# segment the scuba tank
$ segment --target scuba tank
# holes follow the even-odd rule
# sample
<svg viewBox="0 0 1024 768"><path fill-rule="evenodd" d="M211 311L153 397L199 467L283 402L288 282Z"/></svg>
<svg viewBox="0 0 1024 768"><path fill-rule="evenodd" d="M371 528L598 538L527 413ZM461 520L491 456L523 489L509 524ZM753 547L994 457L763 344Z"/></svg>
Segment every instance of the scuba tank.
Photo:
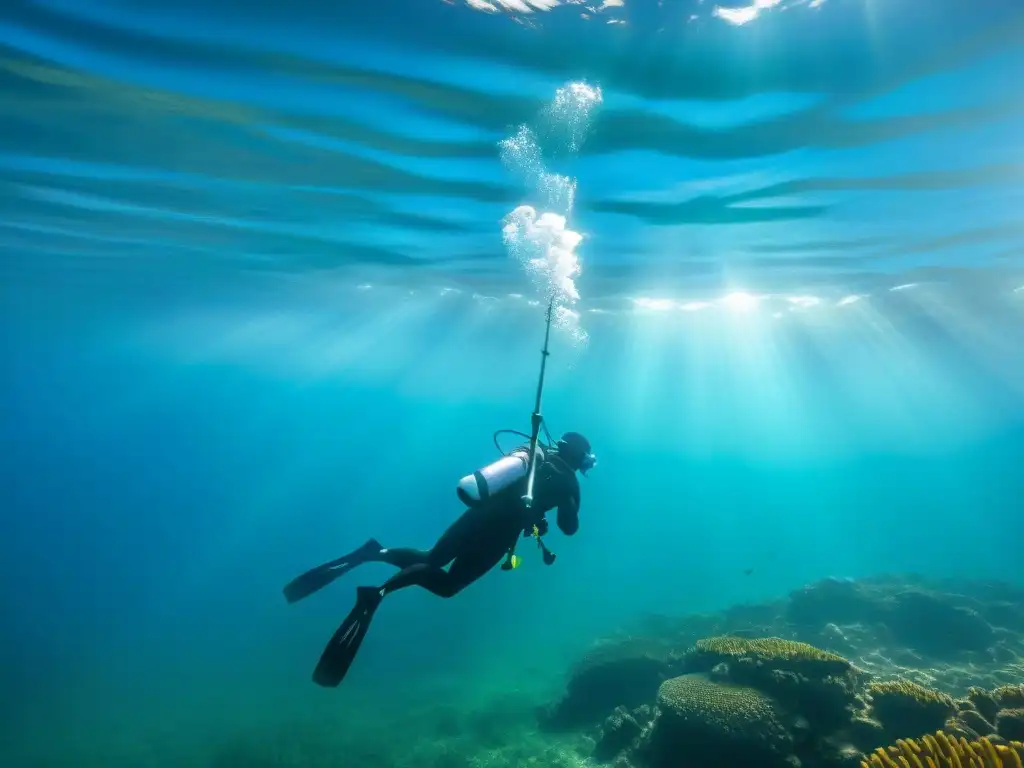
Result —
<svg viewBox="0 0 1024 768"><path fill-rule="evenodd" d="M461 501L469 507L480 505L529 475L530 467L530 451L528 446L517 448L486 466L464 477L459 481L456 491ZM544 455L542 446L537 446L538 458L543 461Z"/></svg>

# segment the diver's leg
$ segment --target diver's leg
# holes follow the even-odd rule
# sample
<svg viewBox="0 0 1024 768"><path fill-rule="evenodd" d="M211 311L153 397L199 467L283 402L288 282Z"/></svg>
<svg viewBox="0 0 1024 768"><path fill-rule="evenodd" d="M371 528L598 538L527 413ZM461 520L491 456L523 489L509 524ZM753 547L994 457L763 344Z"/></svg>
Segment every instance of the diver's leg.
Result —
<svg viewBox="0 0 1024 768"><path fill-rule="evenodd" d="M338 628L324 650L313 674L313 682L326 687L336 687L343 679L351 665L368 630L373 617L385 595L398 589L410 586L420 586L442 597L450 597L463 588L452 575L441 568L425 562L420 562L403 569L380 587L358 587L356 605Z"/></svg>
<svg viewBox="0 0 1024 768"><path fill-rule="evenodd" d="M460 557L455 560L447 572L450 582L450 587L452 594L456 594L483 576L501 562L506 556L512 544L516 539L515 535L511 542L474 553L468 557Z"/></svg>
<svg viewBox="0 0 1024 768"><path fill-rule="evenodd" d="M296 602L323 588L355 567L368 562L382 562L403 570L421 564L427 564L440 568L450 563L463 548L475 538L476 530L486 524L487 513L481 510L468 509L445 531L430 551L409 548L387 549L374 539L370 539L361 547L353 552L312 569L294 579L283 588L285 598L290 603Z"/></svg>
<svg viewBox="0 0 1024 768"><path fill-rule="evenodd" d="M418 586L442 598L450 598L483 575L501 560L505 552L498 552L488 563L472 554L467 558L457 557L449 571L427 564L417 564L403 570L384 583L377 591L383 596L407 587Z"/></svg>
<svg viewBox="0 0 1024 768"><path fill-rule="evenodd" d="M338 628L324 650L313 674L313 682L326 687L336 687L343 679L351 665L368 630L373 617L385 594L409 586L421 586L436 594L447 597L458 591L447 571L424 562L420 562L403 569L380 587L358 587L356 605Z"/></svg>
<svg viewBox="0 0 1024 768"><path fill-rule="evenodd" d="M388 564L401 570L419 564L429 562L429 552L427 551L410 548L401 548L393 549L381 548L379 552L373 557L373 561Z"/></svg>
<svg viewBox="0 0 1024 768"><path fill-rule="evenodd" d="M451 563L462 549L470 544L475 537L477 532L485 523L486 513L480 510L466 509L448 528L429 551L407 548L388 549L381 548L369 557L370 561L387 563L403 571L418 565L428 565L438 569Z"/></svg>
<svg viewBox="0 0 1024 768"><path fill-rule="evenodd" d="M419 586L442 598L450 598L485 574L502 560L518 537L519 529L507 525L500 515L494 514L487 525L473 527L473 537L460 535L460 531L451 529L442 538L431 552L431 562L419 563L403 570L384 583L379 590L382 595L411 586ZM446 564L451 561L451 567L447 572L437 563Z"/></svg>
<svg viewBox="0 0 1024 768"><path fill-rule="evenodd" d="M314 682L325 687L336 687L347 673L364 638L376 611L384 597L391 592L410 586L419 586L441 597L452 597L499 563L518 536L520 529L514 520L511 528L505 515L495 514L479 517L471 515L471 509L450 527L430 552L428 562L418 562L402 570L380 587L358 587L355 606L325 648L313 675ZM437 562L444 564L454 559L450 571L445 571ZM477 525L478 520L486 524Z"/></svg>
<svg viewBox="0 0 1024 768"><path fill-rule="evenodd" d="M448 572L441 568L426 564L417 564L403 570L385 582L379 589L384 595L411 586L419 586L441 597L451 597L458 591L455 587Z"/></svg>
<svg viewBox="0 0 1024 768"><path fill-rule="evenodd" d="M425 562L438 569L449 564L458 557L474 549L482 538L486 538L486 533L495 521L496 515L492 510L477 508L468 508L443 533L431 549Z"/></svg>

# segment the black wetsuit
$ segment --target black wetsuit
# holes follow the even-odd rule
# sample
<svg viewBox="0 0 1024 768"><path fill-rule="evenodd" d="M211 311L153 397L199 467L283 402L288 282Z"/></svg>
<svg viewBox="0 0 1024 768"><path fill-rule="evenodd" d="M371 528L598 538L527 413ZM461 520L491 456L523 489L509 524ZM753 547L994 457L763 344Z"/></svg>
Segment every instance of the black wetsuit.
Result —
<svg viewBox="0 0 1024 768"><path fill-rule="evenodd" d="M442 535L430 550L388 549L372 538L354 552L310 570L290 582L283 590L288 602L295 602L317 591L358 565L370 562L384 562L401 570L379 587L358 587L356 604L327 645L313 674L314 683L330 687L337 686L345 676L365 636L374 614L385 595L405 587L418 586L444 598L453 596L488 572L508 555L521 537L531 535L536 524L543 536L547 528L545 513L557 508L557 525L566 536L575 534L579 526L580 486L575 472L553 452L537 465L532 506L527 509L521 500L527 487L525 478L501 492L484 504L468 508Z"/></svg>
<svg viewBox="0 0 1024 768"><path fill-rule="evenodd" d="M537 466L532 507L526 510L521 500L526 488L525 478L503 491L488 503L467 509L442 535L430 550L402 549L385 549L369 559L394 565L402 570L380 587L386 593L410 586L420 586L441 597L451 597L485 574L501 561L516 543L520 535L530 535L535 524L543 531L546 527L545 514L552 509L557 509L557 525L563 533L570 536L576 533L579 523L580 486L577 476L555 456ZM451 563L449 570L443 568Z"/></svg>

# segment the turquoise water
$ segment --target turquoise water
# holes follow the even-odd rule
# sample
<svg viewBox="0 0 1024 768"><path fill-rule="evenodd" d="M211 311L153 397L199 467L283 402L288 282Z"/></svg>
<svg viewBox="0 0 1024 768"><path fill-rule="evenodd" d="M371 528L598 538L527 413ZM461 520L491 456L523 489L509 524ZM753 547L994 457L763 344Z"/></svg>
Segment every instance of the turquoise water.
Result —
<svg viewBox="0 0 1024 768"><path fill-rule="evenodd" d="M415 726L424 711L449 706L515 719L558 690L566 664L597 636L645 614L711 610L782 594L814 579L897 571L1024 581L1017 542L1024 489L1024 264L1021 260L1024 10L1019 3L833 0L720 7L708 2L342 2L237 3L7 0L0 11L0 253L4 375L0 380L0 549L6 577L0 584L0 755L4 766L209 766L225 742L285 758L229 765L400 765L422 740ZM583 240L561 263L579 268L553 335L544 410L554 432L584 431L601 461L584 483L580 534L549 538L560 559L548 569L529 551L522 570L492 573L450 602L411 589L387 600L344 686L328 692L309 683L310 669L362 583L375 584L389 569L370 565L299 607L285 605L279 590L295 574L378 536L387 546L427 546L459 512L455 482L493 457L492 431L528 428L543 332L544 279L518 258L546 254L528 239L510 250L501 233L517 205L558 214Z"/></svg>

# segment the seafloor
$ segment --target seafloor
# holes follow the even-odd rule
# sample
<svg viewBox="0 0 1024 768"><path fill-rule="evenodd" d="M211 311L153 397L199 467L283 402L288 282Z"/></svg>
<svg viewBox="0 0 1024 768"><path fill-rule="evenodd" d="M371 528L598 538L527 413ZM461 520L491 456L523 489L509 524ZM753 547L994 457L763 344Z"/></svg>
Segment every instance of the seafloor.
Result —
<svg viewBox="0 0 1024 768"><path fill-rule="evenodd" d="M343 723L288 725L223 739L202 755L181 756L175 763L206 768L556 768L685 768L695 766L807 768L858 767L1022 766L1024 731L1024 589L1004 583L924 580L916 577L883 577L858 581L829 579L806 586L775 602L737 606L714 614L649 616L638 625L601 639L566 670L549 697L550 680L480 693L442 691L418 704L397 690L391 717L349 728Z"/></svg>
<svg viewBox="0 0 1024 768"><path fill-rule="evenodd" d="M807 768L871 765L904 768L977 765L1021 767L1024 735L1024 589L1003 583L924 580L920 578L884 577L859 581L831 579L811 584L776 602L738 606L713 614L649 617L639 625L600 640L565 672L564 693L550 701L519 691L500 692L455 708L435 703L403 714L404 722L349 736L343 764L371 768L460 768L613 766L617 768L682 768L700 766ZM213 759L213 768L327 767L341 764L331 751L284 749L246 740L226 747Z"/></svg>

